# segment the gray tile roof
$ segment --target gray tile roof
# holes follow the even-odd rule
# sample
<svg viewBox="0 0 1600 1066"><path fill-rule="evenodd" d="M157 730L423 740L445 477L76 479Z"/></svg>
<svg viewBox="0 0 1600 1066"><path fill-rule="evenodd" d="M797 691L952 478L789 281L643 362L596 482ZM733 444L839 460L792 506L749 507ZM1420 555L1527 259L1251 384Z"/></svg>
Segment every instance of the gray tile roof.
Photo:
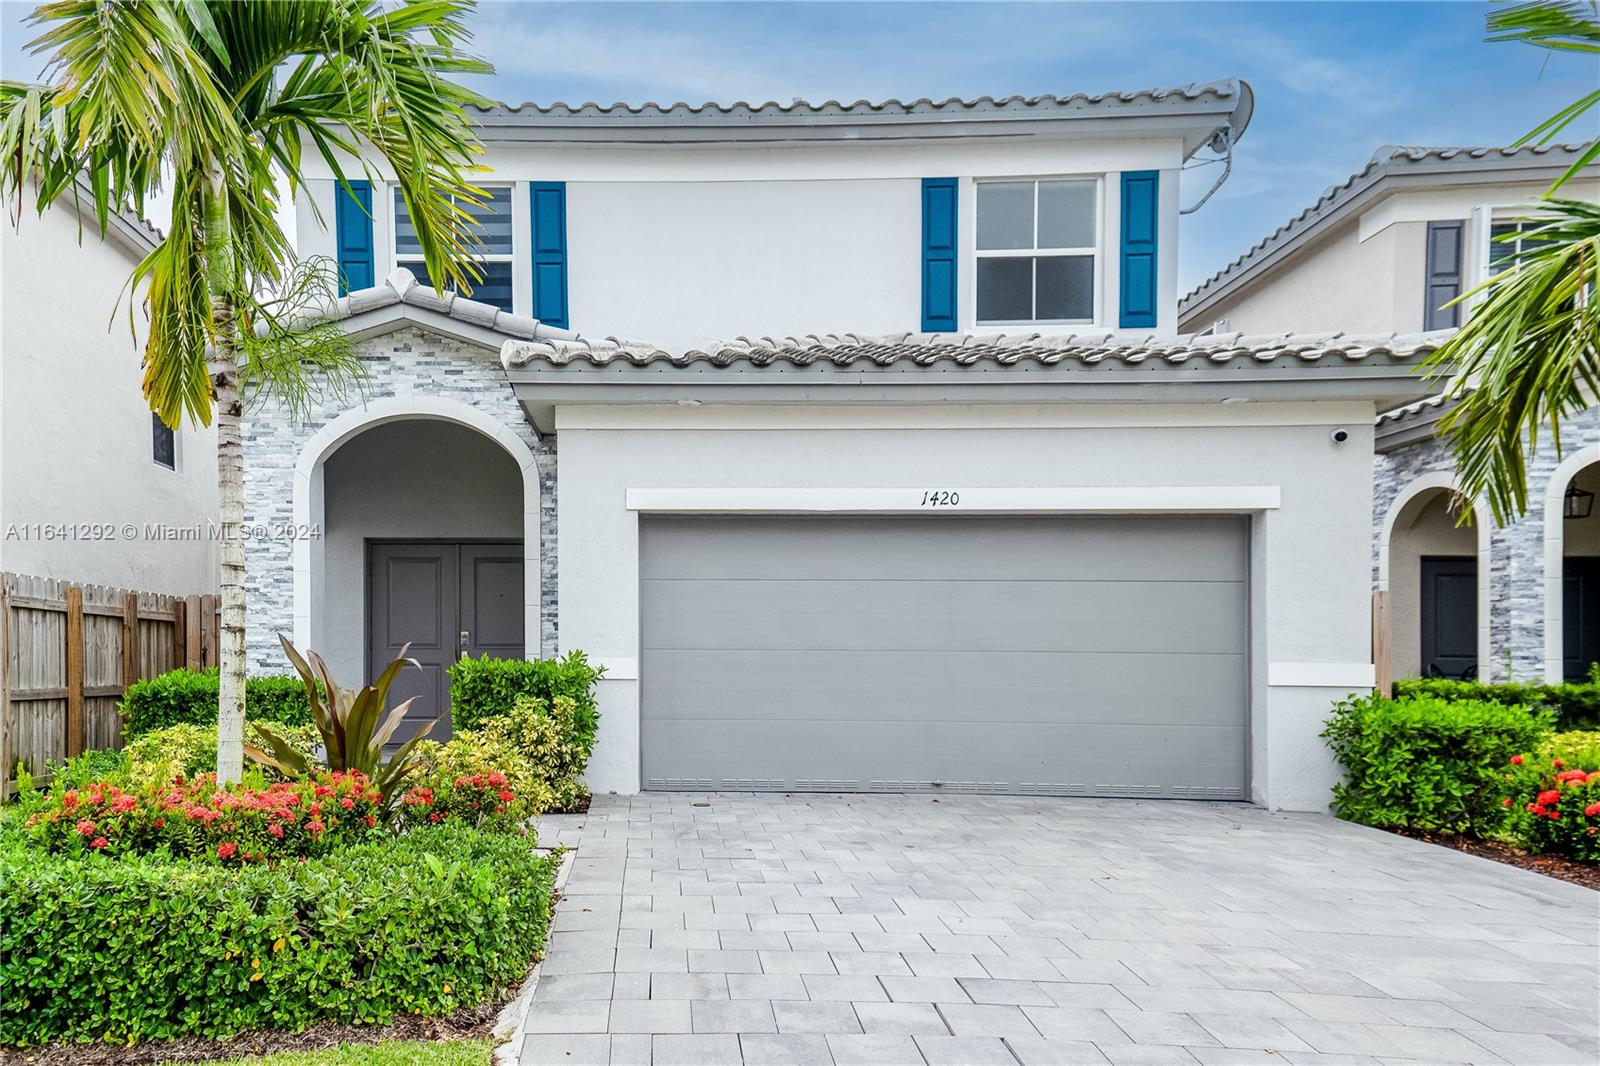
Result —
<svg viewBox="0 0 1600 1066"><path fill-rule="evenodd" d="M1450 331L1408 335L1354 336L1345 334L1246 336L1240 335L1119 337L1110 333L1049 335L1035 333L957 334L904 333L876 336L833 334L796 337L743 337L684 352L670 352L639 342L552 339L508 342L502 347L502 362L509 370L539 364L551 367L609 364L762 368L779 364L888 367L903 362L914 366L991 364L998 367L1032 364L1048 367L1071 363L1083 367L1153 363L1223 366L1240 359L1262 364L1285 362L1312 364L1325 360L1353 363L1374 361L1411 362L1433 351Z"/></svg>
<svg viewBox="0 0 1600 1066"><path fill-rule="evenodd" d="M849 117L887 115L1005 113L1074 110L1181 99L1192 100L1208 97L1227 99L1240 95L1241 81L1231 78L1205 83L1193 83L1169 88L1054 95L961 98L869 101L864 99L849 103L833 100L817 103L797 99L790 103L736 101L729 103L706 102L694 105L684 102L665 103L650 101L634 105L621 102L605 105L592 102L573 104L558 101L546 105L530 101L515 105L504 103L473 109L484 115L565 118L624 118L704 121L765 119L788 120L806 117Z"/></svg>
<svg viewBox="0 0 1600 1066"><path fill-rule="evenodd" d="M1441 414L1451 405L1443 392L1400 407L1380 413L1374 421L1380 427L1413 419L1422 416Z"/></svg>
<svg viewBox="0 0 1600 1066"><path fill-rule="evenodd" d="M552 326L532 318L504 311L493 305L419 284L411 271L399 267L375 286L353 291L325 310L320 317L328 321L345 321L390 307L406 306L512 339L583 343L581 335L573 331Z"/></svg>
<svg viewBox="0 0 1600 1066"><path fill-rule="evenodd" d="M1253 112L1254 90L1242 79L1230 78L1167 88L1085 94L866 101L701 103L549 103L496 104L474 109L480 135L487 141L639 140L672 141L855 139L1015 134L1025 123L1029 133L1047 129L1059 121L1150 119L1183 126L1186 143L1193 152L1219 126L1230 126L1234 140L1243 134Z"/></svg>
<svg viewBox="0 0 1600 1066"><path fill-rule="evenodd" d="M1370 198L1384 182L1400 177L1425 177L1479 173L1487 177L1502 176L1507 180L1552 179L1573 163L1586 145L1559 145L1511 147L1476 147L1385 146L1378 149L1364 168L1323 192L1317 200L1204 281L1180 300L1180 318L1235 287L1259 266L1305 241L1328 221L1350 205Z"/></svg>

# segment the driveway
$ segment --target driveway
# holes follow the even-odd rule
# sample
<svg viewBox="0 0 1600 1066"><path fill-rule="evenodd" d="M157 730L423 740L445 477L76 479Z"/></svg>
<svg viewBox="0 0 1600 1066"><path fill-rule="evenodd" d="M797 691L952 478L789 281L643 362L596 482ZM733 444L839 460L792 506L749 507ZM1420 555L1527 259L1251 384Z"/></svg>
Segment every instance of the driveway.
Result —
<svg viewBox="0 0 1600 1066"><path fill-rule="evenodd" d="M656 794L597 798L588 815L546 818L540 840L578 849L534 998L523 1064L872 1064L876 1066L1054 1066L1069 1063L1488 1063L1587 1064L1600 1061L1600 988L1596 988L1600 894L1503 865L1310 814L1275 814L1245 805L982 797Z"/></svg>

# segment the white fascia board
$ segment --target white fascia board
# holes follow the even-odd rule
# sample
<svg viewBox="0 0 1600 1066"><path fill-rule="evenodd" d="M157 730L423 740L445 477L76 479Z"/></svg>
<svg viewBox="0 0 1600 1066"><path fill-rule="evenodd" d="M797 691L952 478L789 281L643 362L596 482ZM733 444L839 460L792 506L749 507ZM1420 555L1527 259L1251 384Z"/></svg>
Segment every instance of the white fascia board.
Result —
<svg viewBox="0 0 1600 1066"><path fill-rule="evenodd" d="M1250 513L1280 508L1281 493L1278 486L1067 487L983 487L952 485L930 485L911 487L857 488L628 488L625 507L633 511L656 513L735 514L767 513L790 514L900 514L923 513L1034 514L1159 514Z"/></svg>

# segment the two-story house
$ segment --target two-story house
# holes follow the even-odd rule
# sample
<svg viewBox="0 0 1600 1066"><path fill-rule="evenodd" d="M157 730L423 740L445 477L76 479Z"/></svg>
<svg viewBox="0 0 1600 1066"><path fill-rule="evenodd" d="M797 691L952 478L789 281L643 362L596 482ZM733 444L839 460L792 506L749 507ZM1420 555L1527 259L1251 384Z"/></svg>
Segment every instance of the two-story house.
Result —
<svg viewBox="0 0 1600 1066"><path fill-rule="evenodd" d="M1242 81L1160 91L909 103L492 107L484 112L483 282L468 296L428 288L402 204L379 170L349 194L326 172L306 186L299 207L301 251L337 258L351 289L333 314L359 342L373 381L363 404L327 406L309 425L258 410L245 429L250 520L299 526L303 536L250 547L252 669L281 670L277 632L323 651L337 676L362 676L409 642L424 671L409 678L420 715L447 713L447 665L461 655L586 651L603 665L601 737L588 776L595 790L690 789L959 792L1248 799L1278 807L1323 808L1335 771L1317 735L1331 701L1371 682L1366 535L1374 413L1421 397L1412 367L1430 348L1417 338L1179 338L1176 282L1180 167L1199 150L1244 136L1254 97Z"/></svg>
<svg viewBox="0 0 1600 1066"><path fill-rule="evenodd" d="M78 201L69 196L39 215L31 202L5 204L12 216L0 224L0 550L0 571L177 595L214 592L218 578L215 530L218 507L215 430L186 423L173 430L154 417L142 395L141 349L146 326L142 293L129 287L132 270L154 247L158 236L131 211L112 215L102 238L87 187Z"/></svg>
<svg viewBox="0 0 1600 1066"><path fill-rule="evenodd" d="M1563 423L1560 451L1547 430L1528 460L1530 511L1506 528L1495 528L1486 507L1478 503L1463 524L1449 446L1435 432L1446 404L1438 395L1379 414L1375 438L1372 579L1382 607L1394 677L1433 675L1552 681L1580 679L1600 657L1600 516L1593 503L1600 486L1600 411L1592 410ZM1179 305L1182 330L1217 334L1311 329L1406 333L1455 329L1471 311L1471 301L1454 302L1504 266L1530 226L1530 209L1577 157L1579 146L1516 149L1385 147L1357 172L1187 295ZM1600 165L1563 188L1561 196L1600 201Z"/></svg>

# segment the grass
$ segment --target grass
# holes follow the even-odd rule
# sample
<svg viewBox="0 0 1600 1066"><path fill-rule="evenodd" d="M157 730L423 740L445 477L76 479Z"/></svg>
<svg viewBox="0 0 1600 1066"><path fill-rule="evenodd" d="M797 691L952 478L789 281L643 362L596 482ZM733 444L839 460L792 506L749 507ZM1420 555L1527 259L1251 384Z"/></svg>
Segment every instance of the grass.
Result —
<svg viewBox="0 0 1600 1066"><path fill-rule="evenodd" d="M313 1051L282 1052L260 1056L249 1056L204 1066L487 1066L491 1059L491 1045L489 1040L453 1040L444 1042L398 1041L369 1045L341 1045L337 1047Z"/></svg>

